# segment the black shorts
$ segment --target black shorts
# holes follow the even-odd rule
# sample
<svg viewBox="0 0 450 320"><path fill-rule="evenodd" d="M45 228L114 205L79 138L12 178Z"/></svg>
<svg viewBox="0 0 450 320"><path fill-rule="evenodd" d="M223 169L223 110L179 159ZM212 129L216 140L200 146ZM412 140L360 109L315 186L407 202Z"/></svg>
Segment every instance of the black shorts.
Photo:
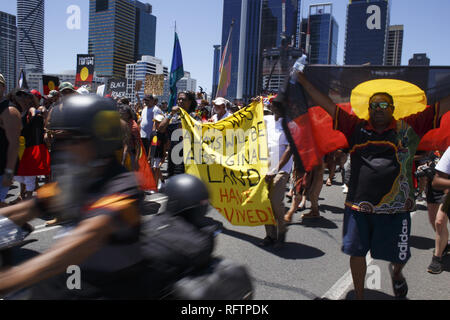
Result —
<svg viewBox="0 0 450 320"><path fill-rule="evenodd" d="M428 179L426 191L426 199L427 203L440 204L444 202L445 196L444 192L439 190L436 190L432 188L432 182Z"/></svg>

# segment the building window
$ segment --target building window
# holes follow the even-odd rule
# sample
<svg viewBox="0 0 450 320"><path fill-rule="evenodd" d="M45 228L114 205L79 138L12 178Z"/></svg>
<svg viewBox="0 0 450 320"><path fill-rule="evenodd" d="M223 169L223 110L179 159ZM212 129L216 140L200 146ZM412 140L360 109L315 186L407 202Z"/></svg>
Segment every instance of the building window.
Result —
<svg viewBox="0 0 450 320"><path fill-rule="evenodd" d="M97 0L96 3L96 12L104 11L108 10L108 0Z"/></svg>

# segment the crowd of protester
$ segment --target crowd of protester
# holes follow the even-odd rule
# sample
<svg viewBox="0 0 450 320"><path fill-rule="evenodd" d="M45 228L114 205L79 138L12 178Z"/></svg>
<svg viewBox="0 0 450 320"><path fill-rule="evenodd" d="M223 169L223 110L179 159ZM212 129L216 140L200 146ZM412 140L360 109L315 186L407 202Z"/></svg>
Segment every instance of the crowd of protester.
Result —
<svg viewBox="0 0 450 320"><path fill-rule="evenodd" d="M65 82L45 96L36 90L16 89L5 95L5 79L0 74L0 97L10 105L0 107L1 124L7 141L2 141L1 172L2 184L0 191L0 208L31 198L41 182L48 182L52 180L51 166L52 162L53 141L61 132L49 130L49 120L53 109L61 107L61 99L73 95L84 95L90 92L84 88L75 88L71 83ZM152 95L145 95L142 100L136 94L136 103L132 104L128 98L109 98L114 100L121 119L122 147L117 156L120 163L131 171L139 171L139 158L142 145L159 189L165 186L166 178L185 172L184 164L175 164L171 158L171 150L181 141L172 141L171 136L175 129L181 128L181 120L178 112L181 107L196 120L203 123L215 123L228 117L242 108L242 103L237 101L231 102L221 96L209 103L203 95L192 92L179 92L177 99L177 105L169 110L167 101L160 101ZM341 185L345 194L349 192L350 170L350 150L338 150L325 156L322 163L309 172L298 172L292 150L283 130L282 116L273 99L264 104L264 115L268 133L269 151L276 148L279 158L271 163L266 179L269 186L269 195L277 225L273 226L266 226L266 238L261 242L261 246L282 246L286 239L287 225L292 222L295 213L306 209L308 200L310 210L302 214L301 219L320 219L320 209L319 197L322 189L337 184L336 173L341 173ZM436 189L433 180L436 172L435 165L446 150L442 150L430 153L416 153L414 174L417 202L426 201L431 226L436 235L436 246L428 272L433 273L443 272L442 256L449 252L447 222L447 215L443 213L442 206L445 196L444 192ZM16 201L6 203L6 198L13 181L20 183L20 194ZM284 205L285 196L292 200L290 209L286 212ZM163 174L162 166L167 162L167 175ZM7 114L1 112L12 106L14 110ZM400 282L404 281L399 270L396 274ZM290 190L286 195L285 188L289 183ZM61 221L55 220L47 224L51 225ZM20 159L16 166L17 154Z"/></svg>

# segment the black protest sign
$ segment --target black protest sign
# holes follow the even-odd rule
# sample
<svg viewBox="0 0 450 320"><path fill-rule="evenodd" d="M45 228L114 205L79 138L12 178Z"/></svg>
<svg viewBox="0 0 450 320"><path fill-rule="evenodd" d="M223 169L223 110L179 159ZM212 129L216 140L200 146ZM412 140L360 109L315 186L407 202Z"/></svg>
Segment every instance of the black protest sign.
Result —
<svg viewBox="0 0 450 320"><path fill-rule="evenodd" d="M126 97L126 90L127 80L124 78L115 78L117 79L113 79L109 80L108 85L108 93L114 98L121 98Z"/></svg>

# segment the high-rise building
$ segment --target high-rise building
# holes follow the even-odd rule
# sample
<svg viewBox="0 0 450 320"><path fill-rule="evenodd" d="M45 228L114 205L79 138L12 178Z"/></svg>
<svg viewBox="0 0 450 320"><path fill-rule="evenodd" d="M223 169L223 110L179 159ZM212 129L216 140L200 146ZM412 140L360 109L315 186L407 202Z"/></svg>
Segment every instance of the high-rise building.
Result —
<svg viewBox="0 0 450 320"><path fill-rule="evenodd" d="M262 89L271 92L278 92L280 87L282 86L290 70L298 58L302 56L303 51L298 48L290 46L271 49L265 49L263 52L262 84Z"/></svg>
<svg viewBox="0 0 450 320"><path fill-rule="evenodd" d="M136 21L135 44L135 61L140 60L144 55L151 56L155 56L156 30L157 19L152 13L152 5L147 3L145 4L139 1L136 1Z"/></svg>
<svg viewBox="0 0 450 320"><path fill-rule="evenodd" d="M125 76L126 69L126 65L135 62L135 43L136 37L135 33L136 11L135 0L90 0L89 15L89 32L88 53L95 55L95 69L97 76L111 78L111 77L120 78Z"/></svg>
<svg viewBox="0 0 450 320"><path fill-rule="evenodd" d="M282 40L281 35L283 32L287 40L293 47L298 47L298 40L297 38L298 34L299 20L301 12L301 0L263 0L261 14L262 14L261 25L261 50L277 48L281 47L281 42Z"/></svg>
<svg viewBox="0 0 450 320"><path fill-rule="evenodd" d="M144 86L147 74L164 74L167 79L169 74L167 67L162 65L162 60L152 56L148 56L144 55L142 59L133 64L127 64L126 67L127 89L127 97L132 101L130 102L135 103L135 89L136 81L142 81L142 85L141 90L137 91L142 102L144 95Z"/></svg>
<svg viewBox="0 0 450 320"><path fill-rule="evenodd" d="M231 46L232 47L231 54L232 58L231 67L231 79L226 98L231 100L238 99L242 99L246 101L258 94L259 85L258 80L258 75L260 68L260 37L261 15L261 0L224 0L223 15L222 38L222 51L226 45L232 21L235 20L232 33Z"/></svg>
<svg viewBox="0 0 450 320"><path fill-rule="evenodd" d="M301 15L301 0L262 0L261 39L260 72L259 91L266 90L277 92L284 79L297 58L301 56L301 52L298 48L299 44L299 23Z"/></svg>
<svg viewBox="0 0 450 320"><path fill-rule="evenodd" d="M16 85L17 73L17 37L16 16L6 13L0 11L0 73L5 77L6 83L6 93L13 89Z"/></svg>
<svg viewBox="0 0 450 320"><path fill-rule="evenodd" d="M221 46L219 45L214 45L214 57L213 72L212 91L212 95L213 99L215 99L219 82L220 71L221 55L220 56L221 50Z"/></svg>
<svg viewBox="0 0 450 320"><path fill-rule="evenodd" d="M337 64L337 52L339 28L337 23L332 14L332 4L330 3L324 4L310 5L309 10L309 29L310 33L309 61L312 64Z"/></svg>
<svg viewBox="0 0 450 320"><path fill-rule="evenodd" d="M44 50L44 0L17 0L17 18L18 40L18 68L32 72L43 72Z"/></svg>
<svg viewBox="0 0 450 320"><path fill-rule="evenodd" d="M187 91L191 91L196 92L197 84L197 80L192 78L191 75L191 73L187 71L184 72L184 77L177 82L177 92Z"/></svg>
<svg viewBox="0 0 450 320"><path fill-rule="evenodd" d="M387 47L386 58L386 66L400 66L402 58L403 39L404 33L404 25L394 25L389 27L389 31Z"/></svg>
<svg viewBox="0 0 450 320"><path fill-rule="evenodd" d="M350 0L347 10L346 39L344 57L344 64L349 65L360 65L369 63L373 65L384 65L386 60L386 46L388 35L388 31L390 15L389 13L390 9L388 0Z"/></svg>
<svg viewBox="0 0 450 320"><path fill-rule="evenodd" d="M426 53L420 53L418 54L414 54L412 58L409 60L409 66L430 66L430 60L427 56Z"/></svg>

